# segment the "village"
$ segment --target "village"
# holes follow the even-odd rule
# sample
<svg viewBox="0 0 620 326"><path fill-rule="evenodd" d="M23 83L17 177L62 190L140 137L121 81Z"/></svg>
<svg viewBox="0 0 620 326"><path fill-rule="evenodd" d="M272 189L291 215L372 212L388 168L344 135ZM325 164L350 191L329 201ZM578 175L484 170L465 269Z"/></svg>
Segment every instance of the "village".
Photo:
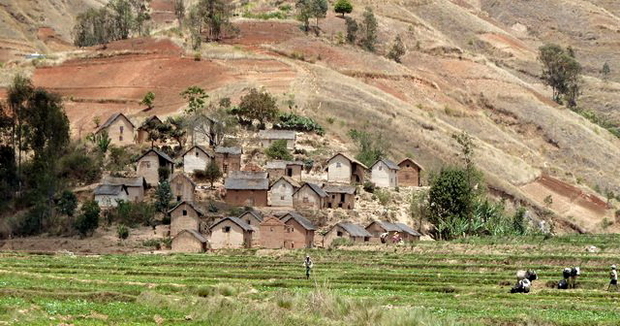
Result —
<svg viewBox="0 0 620 326"><path fill-rule="evenodd" d="M135 174L121 176L105 175L93 191L95 200L102 209L112 209L123 201L141 202L147 200L149 191L162 180L161 171L165 170L172 194L172 206L167 213L171 224L161 226L158 233L171 239L172 252L201 252L218 249L246 248L291 249L321 247L329 247L335 241L346 241L354 244L401 243L420 240L421 234L412 227L398 221L373 220L363 225L348 222L346 218L332 225L319 225L310 218L323 210L341 210L345 212L354 209L362 185L372 183L373 187L395 189L406 187L420 187L422 167L411 158L405 158L397 164L389 159L380 159L369 167L345 153L336 153L324 163L321 173L311 173L304 161L269 160L262 166L250 161L243 161L244 148L237 146L214 146L211 139L194 134L182 154L176 159L153 146L142 153L135 161ZM140 128L121 112L108 118L94 134L107 134L113 146L125 146L137 143L148 144L143 126L161 120L155 116L145 119ZM278 141L285 141L287 150L295 151L298 131L269 129L259 131L251 141L259 148L266 149ZM223 183L212 189L207 185L198 185L193 175L214 162L222 173ZM241 215L229 216L212 212L213 201L204 198L216 196L228 207L241 208Z"/></svg>

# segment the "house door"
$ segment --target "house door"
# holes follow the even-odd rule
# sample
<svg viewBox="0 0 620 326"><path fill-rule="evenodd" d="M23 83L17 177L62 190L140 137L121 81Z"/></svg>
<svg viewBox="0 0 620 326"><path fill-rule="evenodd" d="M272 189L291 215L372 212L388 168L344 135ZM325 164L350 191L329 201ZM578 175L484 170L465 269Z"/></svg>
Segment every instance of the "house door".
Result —
<svg viewBox="0 0 620 326"><path fill-rule="evenodd" d="M287 176L291 177L293 176L293 172L292 168L287 168Z"/></svg>

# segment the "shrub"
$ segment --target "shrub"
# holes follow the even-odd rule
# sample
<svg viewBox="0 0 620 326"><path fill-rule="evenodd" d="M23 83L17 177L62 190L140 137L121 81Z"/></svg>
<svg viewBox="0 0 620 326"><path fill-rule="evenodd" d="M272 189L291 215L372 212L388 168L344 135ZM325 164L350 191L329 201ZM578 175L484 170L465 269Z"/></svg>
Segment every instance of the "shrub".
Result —
<svg viewBox="0 0 620 326"><path fill-rule="evenodd" d="M287 148L287 141L283 139L275 141L270 147L265 150L265 154L271 159L286 160L292 160L293 157Z"/></svg>
<svg viewBox="0 0 620 326"><path fill-rule="evenodd" d="M97 202L93 200L85 202L82 206L81 213L77 219L75 223L75 229L83 236L91 235L98 226L99 224L99 217L101 210Z"/></svg>
<svg viewBox="0 0 620 326"><path fill-rule="evenodd" d="M274 129L279 129L294 130L304 132L314 132L319 135L324 135L324 128L311 118L300 116L293 113L283 113L278 116L280 122L274 125Z"/></svg>
<svg viewBox="0 0 620 326"><path fill-rule="evenodd" d="M158 168L158 172L159 180L162 181L168 180L168 179L170 175L170 170L169 168L165 166L162 166Z"/></svg>
<svg viewBox="0 0 620 326"><path fill-rule="evenodd" d="M59 172L60 177L66 180L71 186L79 183L90 184L98 181L101 176L102 159L98 156L87 152L85 148L80 148L74 150L61 158Z"/></svg>
<svg viewBox="0 0 620 326"><path fill-rule="evenodd" d="M145 225L154 225L155 211L156 213L155 206L152 204L144 202L133 202L119 201L116 208L106 212L106 216L109 224L115 221L130 226Z"/></svg>
<svg viewBox="0 0 620 326"><path fill-rule="evenodd" d="M171 191L170 185L168 181L163 181L159 183L159 184L155 192L156 199L155 206L156 210L162 213L166 214L170 207L170 203L172 199L173 195Z"/></svg>
<svg viewBox="0 0 620 326"><path fill-rule="evenodd" d="M161 239L149 239L142 242L143 246L148 247L154 247L156 250L160 250L162 242Z"/></svg>
<svg viewBox="0 0 620 326"><path fill-rule="evenodd" d="M373 193L375 192L375 184L369 181L365 181L363 185L363 188L366 192Z"/></svg>
<svg viewBox="0 0 620 326"><path fill-rule="evenodd" d="M62 214L69 216L73 216L77 207L78 201L77 196L73 192L69 190L64 190L57 202L58 211Z"/></svg>
<svg viewBox="0 0 620 326"><path fill-rule="evenodd" d="M334 10L335 12L341 14L343 18L345 14L350 13L352 12L353 8L352 4L347 0L338 0L334 5Z"/></svg>
<svg viewBox="0 0 620 326"><path fill-rule="evenodd" d="M351 239L345 238L338 238L334 240L333 240L330 246L332 248L336 248L344 246L351 246L353 245L353 241Z"/></svg>
<svg viewBox="0 0 620 326"><path fill-rule="evenodd" d="M391 195L389 192L389 191L383 189L379 189L374 192L374 193L380 204L383 206L387 205L391 199Z"/></svg>
<svg viewBox="0 0 620 326"><path fill-rule="evenodd" d="M129 228L123 224L119 224L117 228L117 235L120 240L124 240L128 238L130 234Z"/></svg>

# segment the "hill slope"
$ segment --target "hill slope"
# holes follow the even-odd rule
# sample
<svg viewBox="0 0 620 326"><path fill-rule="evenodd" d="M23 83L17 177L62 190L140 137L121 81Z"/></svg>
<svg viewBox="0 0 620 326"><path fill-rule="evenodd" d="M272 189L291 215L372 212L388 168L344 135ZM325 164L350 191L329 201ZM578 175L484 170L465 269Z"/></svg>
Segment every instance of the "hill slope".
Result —
<svg viewBox="0 0 620 326"><path fill-rule="evenodd" d="M67 107L75 135L85 135L94 116L106 116L119 110L143 116L137 103L147 90L154 90L158 96L154 113L166 115L177 112L183 104L177 93L186 87L195 84L206 88L213 97L229 96L236 100L246 87L263 86L283 99L293 98L300 112L318 119L327 128L332 150L350 142L345 134L349 129L366 127L384 132L391 139L393 157L413 156L432 171L445 162L455 162L458 149L451 136L463 129L475 137L477 163L484 171L494 191L515 201L542 207L544 198L551 195L554 200L550 208L571 223L593 231L600 230L604 218L612 218L603 201L591 196L592 189L620 191L620 175L616 164L620 159L620 140L579 115L552 102L550 92L537 77L541 69L536 57L538 46L551 41L572 46L585 68L584 91L580 105L612 119L620 119L614 109L619 97L618 73L613 65L618 54L617 30L620 8L614 1L595 0L503 1L481 0L424 0L388 1L379 4L373 1L354 1L355 11L352 16L360 21L363 6L370 5L378 16L380 45L377 52L385 53L395 35L401 34L409 51L400 64L338 41L345 30L344 20L331 14L320 22L322 37L308 36L299 31L297 22L284 20L259 21L236 19L241 35L218 45L210 44L203 46L201 62L182 55L187 39L136 40L114 43L107 50L89 49L61 65L37 69L34 76L36 84L54 89L67 97ZM613 64L609 81L601 81L599 71L605 61ZM68 17L54 29L66 38L71 21ZM13 38L33 46L32 32L26 36ZM158 4L165 8L166 0Z"/></svg>

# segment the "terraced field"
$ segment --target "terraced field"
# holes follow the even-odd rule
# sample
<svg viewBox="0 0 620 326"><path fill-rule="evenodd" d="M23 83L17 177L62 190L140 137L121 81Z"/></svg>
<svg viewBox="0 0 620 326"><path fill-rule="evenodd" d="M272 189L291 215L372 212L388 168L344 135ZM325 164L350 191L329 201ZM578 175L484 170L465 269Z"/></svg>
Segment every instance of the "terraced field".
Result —
<svg viewBox="0 0 620 326"><path fill-rule="evenodd" d="M609 265L620 262L620 236L597 236L535 237L506 239L487 238L448 242L426 242L404 247L390 247L379 251L351 250L267 251L250 250L188 255L112 255L100 256L38 255L4 252L0 257L0 324L31 325L67 324L82 325L133 324L268 325L276 322L291 325L345 324L372 325L410 325L414 323L393 320L384 311L403 311L427 317L431 324L520 325L616 325L620 319L620 294L606 292ZM531 294L508 294L516 269L535 268L540 276ZM562 290L551 289L551 283L560 280L562 267L582 266L578 290ZM340 307L345 301L347 309L333 311L317 310L317 297L330 298ZM302 262L306 252L316 261L312 280L305 280ZM591 244L601 251L594 253L585 251ZM361 310L368 316L350 316ZM305 301L312 303L302 307Z"/></svg>

